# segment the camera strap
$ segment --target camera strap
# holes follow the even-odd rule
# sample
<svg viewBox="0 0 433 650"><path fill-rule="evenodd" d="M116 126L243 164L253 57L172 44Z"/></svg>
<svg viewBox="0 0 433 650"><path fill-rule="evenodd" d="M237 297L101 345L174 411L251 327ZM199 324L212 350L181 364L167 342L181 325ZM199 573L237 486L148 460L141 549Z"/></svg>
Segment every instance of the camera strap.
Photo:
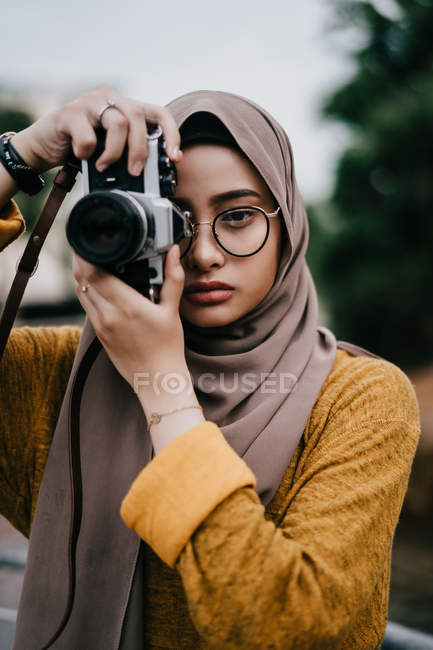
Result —
<svg viewBox="0 0 433 650"><path fill-rule="evenodd" d="M0 317L0 362L2 357L22 299L25 289L30 278L36 271L38 263L39 254L65 196L73 187L79 168L67 163L58 173L54 180L52 189L45 204L38 220L30 236L27 244L17 266L17 270Z"/></svg>

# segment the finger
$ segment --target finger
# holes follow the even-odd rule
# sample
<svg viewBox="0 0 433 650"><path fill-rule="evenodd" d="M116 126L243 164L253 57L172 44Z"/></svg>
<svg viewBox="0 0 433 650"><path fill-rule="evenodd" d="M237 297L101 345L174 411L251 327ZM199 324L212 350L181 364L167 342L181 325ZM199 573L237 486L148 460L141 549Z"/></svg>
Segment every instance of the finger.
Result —
<svg viewBox="0 0 433 650"><path fill-rule="evenodd" d="M105 300L107 305L111 305L122 312L125 317L132 317L139 310L143 308L143 303L149 304L147 308L153 309L153 304L139 292L116 276L102 269L87 262L74 252L73 257L73 273L75 280L81 286L89 284L92 289L96 290L98 295Z"/></svg>
<svg viewBox="0 0 433 650"><path fill-rule="evenodd" d="M92 303L107 313L112 311L112 304L115 299L122 300L122 296L115 294L110 287L112 283L127 286L116 277L100 268L89 263L78 255L77 253L73 252L73 261L72 265L73 275L80 288L86 286L90 289L85 292L87 298L91 298Z"/></svg>
<svg viewBox="0 0 433 650"><path fill-rule="evenodd" d="M76 285L75 291L78 299L87 315L88 315L95 331L97 333L101 331L101 326L99 314L98 310L88 296L90 292L93 288L89 286L87 292L83 292L81 283Z"/></svg>
<svg viewBox="0 0 433 650"><path fill-rule="evenodd" d="M95 163L96 168L101 172L121 157L123 153L128 136L129 126L128 118L117 108L112 107L104 112L101 122L102 126L107 130L104 151Z"/></svg>
<svg viewBox="0 0 433 650"><path fill-rule="evenodd" d="M97 283L99 279L110 275L100 267L91 264L78 255L75 251L73 251L72 268L74 278L79 283L84 284L87 282Z"/></svg>
<svg viewBox="0 0 433 650"><path fill-rule="evenodd" d="M89 284L84 281L77 286L77 289L80 294L82 299L92 310L97 315L98 322L103 323L108 321L112 322L117 308L105 298L94 284ZM86 291L83 291L83 287L86 287Z"/></svg>
<svg viewBox="0 0 433 650"><path fill-rule="evenodd" d="M182 266L180 262L180 255L179 246L176 244L172 246L167 254L164 268L165 274L164 282L161 290L160 299L160 305L167 305L175 312L177 313L184 286L185 274Z"/></svg>
<svg viewBox="0 0 433 650"><path fill-rule="evenodd" d="M168 108L150 104L146 104L146 117L152 121L156 122L161 126L166 144L166 150L169 157L175 162L179 162L182 158L182 153L180 150L180 144L181 142L179 130L175 121L171 113Z"/></svg>
<svg viewBox="0 0 433 650"><path fill-rule="evenodd" d="M116 305L109 302L99 290L98 284L90 283L88 279L80 276L79 281L76 287L76 293L79 300L86 312L89 316L96 332L100 338L105 340L110 333L122 317ZM82 290L85 286L85 291Z"/></svg>
<svg viewBox="0 0 433 650"><path fill-rule="evenodd" d="M92 155L97 143L96 135L89 121L83 116L79 116L71 125L71 142L74 155L80 160L87 159Z"/></svg>
<svg viewBox="0 0 433 650"><path fill-rule="evenodd" d="M97 142L96 135L88 115L81 110L78 106L72 104L65 108L59 117L58 128L60 132L69 137L71 141L71 145L74 155L80 160L89 158L95 149Z"/></svg>
<svg viewBox="0 0 433 650"><path fill-rule="evenodd" d="M148 152L146 118L146 109L145 104L121 97L116 102L116 104L127 118L129 123L128 144L128 170L130 174L137 176L142 173Z"/></svg>

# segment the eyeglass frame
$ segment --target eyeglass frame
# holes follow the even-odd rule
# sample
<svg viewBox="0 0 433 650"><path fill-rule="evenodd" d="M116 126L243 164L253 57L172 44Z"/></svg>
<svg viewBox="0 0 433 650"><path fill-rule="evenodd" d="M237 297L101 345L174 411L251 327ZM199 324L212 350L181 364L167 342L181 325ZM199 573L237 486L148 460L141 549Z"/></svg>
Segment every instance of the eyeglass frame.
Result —
<svg viewBox="0 0 433 650"><path fill-rule="evenodd" d="M196 233L199 226L204 225L210 225L212 229L212 233L215 241L225 252L233 256L240 257L248 257L257 254L265 245L269 235L270 229L270 224L269 219L279 217L280 206L273 212L268 213L262 208L258 206L248 205L243 205L226 209L220 212L214 217L212 221L206 221L194 223L191 222L191 213L183 213L188 214L187 218L191 228L192 232L189 245L185 252L181 254L180 259L184 258L190 251ZM218 239L215 229L215 223L219 217L229 212L243 209L255 209L261 212L266 218L266 234L263 242L258 249L251 253L241 255L233 253L224 247Z"/></svg>

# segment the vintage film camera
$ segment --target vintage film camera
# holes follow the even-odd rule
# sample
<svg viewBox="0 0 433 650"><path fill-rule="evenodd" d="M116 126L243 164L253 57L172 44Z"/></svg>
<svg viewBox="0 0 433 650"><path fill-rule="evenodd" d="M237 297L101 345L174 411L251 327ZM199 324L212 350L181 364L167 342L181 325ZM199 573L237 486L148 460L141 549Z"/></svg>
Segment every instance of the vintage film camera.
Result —
<svg viewBox="0 0 433 650"><path fill-rule="evenodd" d="M127 172L127 152L126 148L121 158L101 173L95 168L95 161L103 151L106 133L102 128L97 130L98 144L90 160L82 162L83 184L85 194L71 210L66 229L67 238L73 249L88 262L105 268L154 301L163 282L163 267L166 253L172 244L191 235L187 219L188 213L182 211L166 197L174 195L176 187L176 168L167 156L160 126L148 125L148 155L142 175L135 177Z"/></svg>

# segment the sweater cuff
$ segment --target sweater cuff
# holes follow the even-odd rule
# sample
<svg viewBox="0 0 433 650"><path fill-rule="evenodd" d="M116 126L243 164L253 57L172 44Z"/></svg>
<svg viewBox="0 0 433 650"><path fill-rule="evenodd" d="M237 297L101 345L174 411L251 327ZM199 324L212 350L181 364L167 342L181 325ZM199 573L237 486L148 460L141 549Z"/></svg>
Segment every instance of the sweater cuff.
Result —
<svg viewBox="0 0 433 650"><path fill-rule="evenodd" d="M167 565L174 567L178 557L190 538L198 527L218 505L239 488L256 485L255 477L246 464L229 445L217 425L207 421L187 431L169 443L140 473L132 485L121 506L121 515L126 525L135 531L155 552Z"/></svg>
<svg viewBox="0 0 433 650"><path fill-rule="evenodd" d="M0 212L0 251L2 251L5 247L11 243L20 235L25 231L25 222L15 202L11 200Z"/></svg>

